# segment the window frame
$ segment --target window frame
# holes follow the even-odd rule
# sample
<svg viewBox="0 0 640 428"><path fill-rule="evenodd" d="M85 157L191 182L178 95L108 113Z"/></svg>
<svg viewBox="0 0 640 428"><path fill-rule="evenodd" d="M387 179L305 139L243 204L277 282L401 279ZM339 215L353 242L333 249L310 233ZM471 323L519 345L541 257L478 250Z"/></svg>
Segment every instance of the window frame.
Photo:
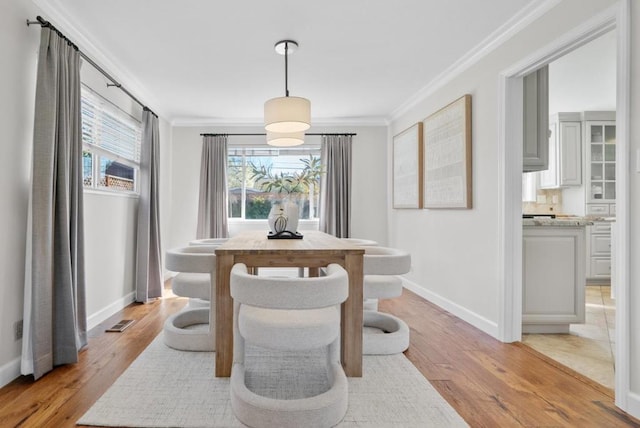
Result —
<svg viewBox="0 0 640 428"><path fill-rule="evenodd" d="M135 129L135 140L136 147L130 148L133 154L134 159L118 154L97 144L88 143L85 138L85 133L82 131L83 172L83 191L93 193L103 193L133 197L138 197L140 189L140 159L142 148L142 122L103 96L86 84L81 83L81 105L83 99L90 103L93 108L100 114L108 114L112 119L117 121L124 127L134 125ZM104 159L115 162L133 169L133 186L132 190L99 185L101 177L101 164ZM91 160L91 184L85 184L84 163L84 153L89 153ZM92 130L104 121L95 118L92 122ZM81 113L81 128L85 123L85 115Z"/></svg>
<svg viewBox="0 0 640 428"><path fill-rule="evenodd" d="M261 153L265 153L264 156L278 156L287 154L294 155L299 152L301 159L311 154L321 159L321 149L319 144L305 144L305 147L279 148L264 145L264 143L256 143L252 144L237 144L228 146L227 163L227 196L228 198L230 188L228 179L229 175L230 157L241 157L242 178L241 189L241 217L231 217L230 201L228 201L228 211L227 220L231 223L257 223L267 221L267 218L260 219L246 218L247 182L248 166L247 157L256 156L260 156ZM300 225L307 224L317 224L319 220L319 211L318 216L310 218L299 218ZM241 154L237 154L240 150Z"/></svg>

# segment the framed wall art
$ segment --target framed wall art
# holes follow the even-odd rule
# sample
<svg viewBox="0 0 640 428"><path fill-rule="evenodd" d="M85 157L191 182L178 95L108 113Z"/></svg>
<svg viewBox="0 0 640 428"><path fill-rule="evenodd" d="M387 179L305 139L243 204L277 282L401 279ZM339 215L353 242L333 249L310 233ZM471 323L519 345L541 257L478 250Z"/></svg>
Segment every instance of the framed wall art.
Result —
<svg viewBox="0 0 640 428"><path fill-rule="evenodd" d="M423 146L422 141L423 127L423 123L417 123L393 137L393 208L414 208L419 209L423 207Z"/></svg>
<svg viewBox="0 0 640 428"><path fill-rule="evenodd" d="M424 208L472 208L471 119L471 95L467 94L429 116L423 121L424 139Z"/></svg>

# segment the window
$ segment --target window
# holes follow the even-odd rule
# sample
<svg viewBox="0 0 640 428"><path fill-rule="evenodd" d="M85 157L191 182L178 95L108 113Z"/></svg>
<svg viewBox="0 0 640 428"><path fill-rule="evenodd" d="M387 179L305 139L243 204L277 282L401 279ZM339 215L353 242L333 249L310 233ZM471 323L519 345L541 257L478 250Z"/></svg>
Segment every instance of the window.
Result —
<svg viewBox="0 0 640 428"><path fill-rule="evenodd" d="M300 209L300 219L314 219L318 217L318 206L320 186L321 169L319 148L266 149L262 148L239 148L229 147L227 175L229 204L228 210L230 218L249 219L267 219L272 203L287 198L297 202Z"/></svg>
<svg viewBox="0 0 640 428"><path fill-rule="evenodd" d="M83 152L83 180L85 188L89 188L123 192L136 192L140 158L141 144L141 123L84 85L81 90L81 105Z"/></svg>

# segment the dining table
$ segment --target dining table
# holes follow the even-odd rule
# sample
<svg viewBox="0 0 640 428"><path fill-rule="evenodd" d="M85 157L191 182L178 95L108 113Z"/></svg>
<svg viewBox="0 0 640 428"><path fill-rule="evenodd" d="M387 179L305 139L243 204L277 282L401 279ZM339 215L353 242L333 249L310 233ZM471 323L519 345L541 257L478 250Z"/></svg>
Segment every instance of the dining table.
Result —
<svg viewBox="0 0 640 428"><path fill-rule="evenodd" d="M308 268L309 276L318 276L320 269L334 263L341 265L347 271L349 284L348 298L341 305L341 361L346 375L350 377L362 377L363 285L363 265L364 249L334 236L318 231L304 231L303 239L268 239L268 231L246 231L238 234L216 248L216 278L212 291L211 320L215 310L215 377L230 377L233 360L233 300L230 294L230 276L232 268L236 263L244 263L250 271L256 268L277 267Z"/></svg>

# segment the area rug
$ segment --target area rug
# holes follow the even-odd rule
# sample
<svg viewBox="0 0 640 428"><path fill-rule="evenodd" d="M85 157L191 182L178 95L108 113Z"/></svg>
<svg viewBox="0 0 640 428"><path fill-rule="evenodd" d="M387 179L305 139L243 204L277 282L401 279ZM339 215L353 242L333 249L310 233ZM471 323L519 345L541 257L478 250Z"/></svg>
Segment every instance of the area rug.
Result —
<svg viewBox="0 0 640 428"><path fill-rule="evenodd" d="M77 423L83 425L130 427L244 427L235 417L230 404L229 378L214 378L214 353L177 351L165 346L161 333ZM403 355L365 356L363 360L363 378L349 378L349 406L346 416L338 426L342 428L357 427L460 427L468 425ZM273 376L246 375L251 389L285 398L292 393L316 393L326 388L319 372L322 368L323 353L310 354L306 357L284 358L280 355L253 348L247 351L247 368L251 364L258 373L265 367L278 372L277 385L272 382Z"/></svg>

